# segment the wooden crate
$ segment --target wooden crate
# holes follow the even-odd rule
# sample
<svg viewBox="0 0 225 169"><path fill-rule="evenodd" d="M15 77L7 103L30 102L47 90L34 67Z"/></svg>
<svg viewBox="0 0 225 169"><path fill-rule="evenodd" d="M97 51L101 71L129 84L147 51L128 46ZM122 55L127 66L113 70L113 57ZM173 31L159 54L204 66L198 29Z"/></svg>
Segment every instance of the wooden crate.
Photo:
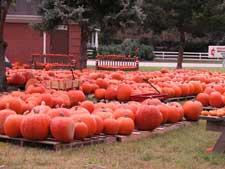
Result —
<svg viewBox="0 0 225 169"><path fill-rule="evenodd" d="M49 89L62 90L66 90L75 89L79 88L79 81L77 80L72 80L67 79L63 80L50 80L45 82L47 88Z"/></svg>

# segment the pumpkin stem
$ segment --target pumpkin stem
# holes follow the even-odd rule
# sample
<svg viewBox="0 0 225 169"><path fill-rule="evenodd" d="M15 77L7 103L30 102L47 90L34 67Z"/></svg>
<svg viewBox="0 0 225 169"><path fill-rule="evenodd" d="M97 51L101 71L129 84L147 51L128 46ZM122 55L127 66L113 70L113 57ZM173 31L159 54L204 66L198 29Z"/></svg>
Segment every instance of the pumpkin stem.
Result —
<svg viewBox="0 0 225 169"><path fill-rule="evenodd" d="M28 110L24 112L23 115L28 115L30 112Z"/></svg>
<svg viewBox="0 0 225 169"><path fill-rule="evenodd" d="M46 105L45 101L41 101L41 106L45 106Z"/></svg>
<svg viewBox="0 0 225 169"><path fill-rule="evenodd" d="M59 114L61 117L65 117L65 116L64 112L60 112Z"/></svg>
<svg viewBox="0 0 225 169"><path fill-rule="evenodd" d="M5 108L7 109L10 109L10 105L7 101L6 106Z"/></svg>
<svg viewBox="0 0 225 169"><path fill-rule="evenodd" d="M35 108L33 110L34 114L37 114L41 111L39 109Z"/></svg>

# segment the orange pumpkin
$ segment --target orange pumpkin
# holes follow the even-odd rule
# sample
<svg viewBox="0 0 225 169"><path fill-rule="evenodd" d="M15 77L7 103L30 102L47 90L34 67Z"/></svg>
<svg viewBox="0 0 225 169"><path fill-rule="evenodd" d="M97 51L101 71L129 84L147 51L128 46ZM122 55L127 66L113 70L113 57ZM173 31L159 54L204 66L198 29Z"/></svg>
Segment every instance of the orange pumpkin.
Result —
<svg viewBox="0 0 225 169"><path fill-rule="evenodd" d="M100 88L98 89L96 89L94 94L96 99L100 100L105 98L105 91L107 90Z"/></svg>
<svg viewBox="0 0 225 169"><path fill-rule="evenodd" d="M216 91L211 93L210 92L209 99L209 103L212 107L216 107L219 108L224 106L223 98L222 97L221 93L220 93Z"/></svg>
<svg viewBox="0 0 225 169"><path fill-rule="evenodd" d="M84 101L85 100L85 96L83 92L79 90L69 90L71 91L67 91L69 92L67 93L70 99L71 106L74 106L79 104L77 103Z"/></svg>
<svg viewBox="0 0 225 169"><path fill-rule="evenodd" d="M201 103L202 102L196 101L188 101L184 103L183 107L184 111L184 115L187 120L191 120L193 121L198 120L199 116L201 113L203 109L203 107Z"/></svg>
<svg viewBox="0 0 225 169"><path fill-rule="evenodd" d="M3 109L5 110L1 110L0 113L0 134L5 134L4 125L5 121L9 115L14 115L17 113L15 111L7 109Z"/></svg>
<svg viewBox="0 0 225 169"><path fill-rule="evenodd" d="M24 117L21 123L20 128L21 133L24 138L32 140L44 140L48 137L50 124L50 119L48 115L44 114L29 114L25 116Z"/></svg>
<svg viewBox="0 0 225 169"><path fill-rule="evenodd" d="M116 119L108 118L109 119L105 119L104 122L104 132L105 134L116 135L118 133L119 129L119 123Z"/></svg>
<svg viewBox="0 0 225 169"><path fill-rule="evenodd" d="M94 111L94 103L91 101L88 100L81 102L80 106L86 109L91 113Z"/></svg>
<svg viewBox="0 0 225 169"><path fill-rule="evenodd" d="M138 110L136 114L135 121L135 122L137 129L142 130L153 130L159 126L160 126L161 122L163 121L163 117L159 110L156 106L151 106L153 105L147 106L149 105L142 105Z"/></svg>
<svg viewBox="0 0 225 169"><path fill-rule="evenodd" d="M130 99L130 95L131 97L132 90L130 86L130 85L125 84L121 84L118 86L117 93L117 99L120 101L129 101Z"/></svg>
<svg viewBox="0 0 225 169"><path fill-rule="evenodd" d="M19 137L21 136L20 127L22 121L24 116L20 115L9 115L6 119L4 123L4 131L7 136L12 137Z"/></svg>
<svg viewBox="0 0 225 169"><path fill-rule="evenodd" d="M196 98L197 101L201 102L203 106L207 106L209 103L209 95L206 93L199 93Z"/></svg>
<svg viewBox="0 0 225 169"><path fill-rule="evenodd" d="M74 126L74 130L75 134L74 132L74 138L77 139L82 139L87 137L88 135L88 129L87 125L83 122L79 121L81 122L76 122Z"/></svg>
<svg viewBox="0 0 225 169"><path fill-rule="evenodd" d="M134 129L135 125L134 126L134 122L131 118L127 117L121 117L118 119L119 125L119 129L118 134L125 135L130 135Z"/></svg>
<svg viewBox="0 0 225 169"><path fill-rule="evenodd" d="M69 142L73 140L74 138L74 131L75 125L72 119L68 117L56 117L52 119L50 125L50 130L52 135L56 140L64 142Z"/></svg>

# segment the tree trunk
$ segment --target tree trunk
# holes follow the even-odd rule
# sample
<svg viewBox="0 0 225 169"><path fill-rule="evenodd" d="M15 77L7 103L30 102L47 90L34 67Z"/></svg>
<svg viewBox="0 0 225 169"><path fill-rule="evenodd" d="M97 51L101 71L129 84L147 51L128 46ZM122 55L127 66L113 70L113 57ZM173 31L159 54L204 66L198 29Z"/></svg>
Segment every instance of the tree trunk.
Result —
<svg viewBox="0 0 225 169"><path fill-rule="evenodd" d="M177 69L181 69L182 68L183 56L185 44L185 33L183 29L184 28L180 28L179 30L180 34L180 42L179 49L179 53L177 61Z"/></svg>
<svg viewBox="0 0 225 169"><path fill-rule="evenodd" d="M7 45L6 42L2 41L0 43L0 91L5 91L7 89L6 76L5 61L5 53Z"/></svg>
<svg viewBox="0 0 225 169"><path fill-rule="evenodd" d="M87 67L87 49L88 33L88 26L87 21L82 21L80 22L81 30L81 52L80 65L80 69L83 69Z"/></svg>

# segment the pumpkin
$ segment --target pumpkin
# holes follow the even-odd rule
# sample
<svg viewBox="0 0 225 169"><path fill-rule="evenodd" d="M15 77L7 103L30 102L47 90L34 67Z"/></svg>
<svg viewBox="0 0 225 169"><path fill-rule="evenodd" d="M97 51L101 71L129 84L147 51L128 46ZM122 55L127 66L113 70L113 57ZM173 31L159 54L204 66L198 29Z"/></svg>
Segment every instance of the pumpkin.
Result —
<svg viewBox="0 0 225 169"><path fill-rule="evenodd" d="M5 121L9 115L14 115L17 113L15 111L8 109L3 109L5 110L1 110L0 113L0 134L5 134L4 125Z"/></svg>
<svg viewBox="0 0 225 169"><path fill-rule="evenodd" d="M121 117L119 118L118 119L119 125L119 129L118 134L125 135L130 135L134 129L135 125L134 126L134 122L131 118L127 117Z"/></svg>
<svg viewBox="0 0 225 169"><path fill-rule="evenodd" d="M85 108L79 106L75 106L71 108L70 111L71 115L82 114L90 114L90 112Z"/></svg>
<svg viewBox="0 0 225 169"><path fill-rule="evenodd" d="M131 97L132 90L130 86L130 85L125 84L121 84L118 86L117 93L117 99L120 101L129 101L130 99L130 95Z"/></svg>
<svg viewBox="0 0 225 169"><path fill-rule="evenodd" d="M81 102L80 106L86 109L91 113L94 111L94 103L91 101L88 100Z"/></svg>
<svg viewBox="0 0 225 169"><path fill-rule="evenodd" d="M115 100L117 96L117 89L111 86L110 86L106 89L105 94L105 99L110 100Z"/></svg>
<svg viewBox="0 0 225 169"><path fill-rule="evenodd" d="M154 106L159 105L163 103L158 99L154 98L156 99L147 99L142 102L142 104L147 105L156 105Z"/></svg>
<svg viewBox="0 0 225 169"><path fill-rule="evenodd" d="M157 106L157 107L161 113L163 117L162 123L166 123L168 119L169 110L167 109L169 109L167 105L165 104L161 104Z"/></svg>
<svg viewBox="0 0 225 169"><path fill-rule="evenodd" d="M69 90L71 91L67 91L69 92L67 93L70 99L71 106L74 106L79 104L77 103L84 101L85 100L85 96L83 92L79 90Z"/></svg>
<svg viewBox="0 0 225 169"><path fill-rule="evenodd" d="M16 115L12 114L14 115L9 115L6 119L4 123L4 132L7 136L12 137L18 137L22 136L20 130L20 126L24 116L20 115Z"/></svg>
<svg viewBox="0 0 225 169"><path fill-rule="evenodd" d="M100 100L105 98L105 91L107 90L100 88L98 89L96 89L94 93L96 99Z"/></svg>
<svg viewBox="0 0 225 169"><path fill-rule="evenodd" d="M109 118L113 118L113 111L109 108L99 108L95 110L94 111L92 114L100 116L103 120Z"/></svg>
<svg viewBox="0 0 225 169"><path fill-rule="evenodd" d="M48 115L44 114L40 114L32 113L33 114L29 114L23 117L20 127L20 130L22 135L25 139L36 140L45 140L48 136L49 135L50 119Z"/></svg>
<svg viewBox="0 0 225 169"><path fill-rule="evenodd" d="M33 85L29 85L26 89L25 92L29 94L36 93L44 93L45 91L45 87L40 84L31 84Z"/></svg>
<svg viewBox="0 0 225 169"><path fill-rule="evenodd" d="M52 107L53 107L54 104L53 99L51 94L47 93L41 95L42 99L42 101L44 101L47 106Z"/></svg>
<svg viewBox="0 0 225 169"><path fill-rule="evenodd" d="M206 93L199 93L196 98L197 101L201 102L203 106L207 106L209 103L209 95Z"/></svg>
<svg viewBox="0 0 225 169"><path fill-rule="evenodd" d="M108 83L105 79L99 78L96 80L96 83L100 88L107 89L108 86L110 85Z"/></svg>
<svg viewBox="0 0 225 169"><path fill-rule="evenodd" d="M113 112L113 114L115 119L119 119L118 118L126 116L132 119L133 120L135 120L135 115L132 110L124 108L119 108L117 109Z"/></svg>
<svg viewBox="0 0 225 169"><path fill-rule="evenodd" d="M64 142L71 142L74 138L74 131L75 125L72 119L68 117L64 117L62 116L60 117L56 117L51 120L50 125L50 130L52 135L56 140Z"/></svg>
<svg viewBox="0 0 225 169"><path fill-rule="evenodd" d="M76 122L74 126L74 130L75 134L74 132L74 138L77 139L82 139L87 137L88 135L88 128L86 124L84 122L80 121L81 122Z"/></svg>
<svg viewBox="0 0 225 169"><path fill-rule="evenodd" d="M211 93L210 92L209 99L209 104L213 107L219 108L224 106L223 98L222 97L221 93L220 93L216 91Z"/></svg>
<svg viewBox="0 0 225 169"><path fill-rule="evenodd" d="M108 118L104 120L104 132L105 134L116 135L118 133L119 129L119 122L115 119L112 118Z"/></svg>
<svg viewBox="0 0 225 169"><path fill-rule="evenodd" d="M72 116L71 115L70 110L65 108L54 108L56 109L51 109L47 112L48 116L52 119L59 116L62 116L63 113L63 116L68 117Z"/></svg>
<svg viewBox="0 0 225 169"><path fill-rule="evenodd" d="M135 122L137 129L142 130L153 130L159 126L160 126L161 122L163 121L163 117L159 110L156 106L148 105L143 105L138 109L136 113Z"/></svg>
<svg viewBox="0 0 225 169"><path fill-rule="evenodd" d="M23 112L23 103L24 103L20 98L8 96L4 96L6 97L1 98L0 105L0 109L7 109L5 108L13 110L17 113L20 114L24 113Z"/></svg>
<svg viewBox="0 0 225 169"><path fill-rule="evenodd" d="M93 119L94 118L96 122L96 130L95 134L97 135L103 132L104 126L104 122L102 118L100 116L96 115L92 115Z"/></svg>
<svg viewBox="0 0 225 169"><path fill-rule="evenodd" d="M184 111L182 105L178 102L171 102L166 104L170 106L169 111L168 122L174 123L182 120L184 115ZM172 106L172 110L171 108Z"/></svg>
<svg viewBox="0 0 225 169"><path fill-rule="evenodd" d="M91 136L95 134L97 129L97 126L95 118L89 114L79 114L77 115L73 115L72 118L75 123L81 121L85 123L87 125L88 129L88 136Z"/></svg>
<svg viewBox="0 0 225 169"><path fill-rule="evenodd" d="M191 120L193 121L198 120L199 116L201 113L203 109L203 108L202 104L198 101L188 101L184 103L183 107L184 111L184 115L187 120Z"/></svg>

